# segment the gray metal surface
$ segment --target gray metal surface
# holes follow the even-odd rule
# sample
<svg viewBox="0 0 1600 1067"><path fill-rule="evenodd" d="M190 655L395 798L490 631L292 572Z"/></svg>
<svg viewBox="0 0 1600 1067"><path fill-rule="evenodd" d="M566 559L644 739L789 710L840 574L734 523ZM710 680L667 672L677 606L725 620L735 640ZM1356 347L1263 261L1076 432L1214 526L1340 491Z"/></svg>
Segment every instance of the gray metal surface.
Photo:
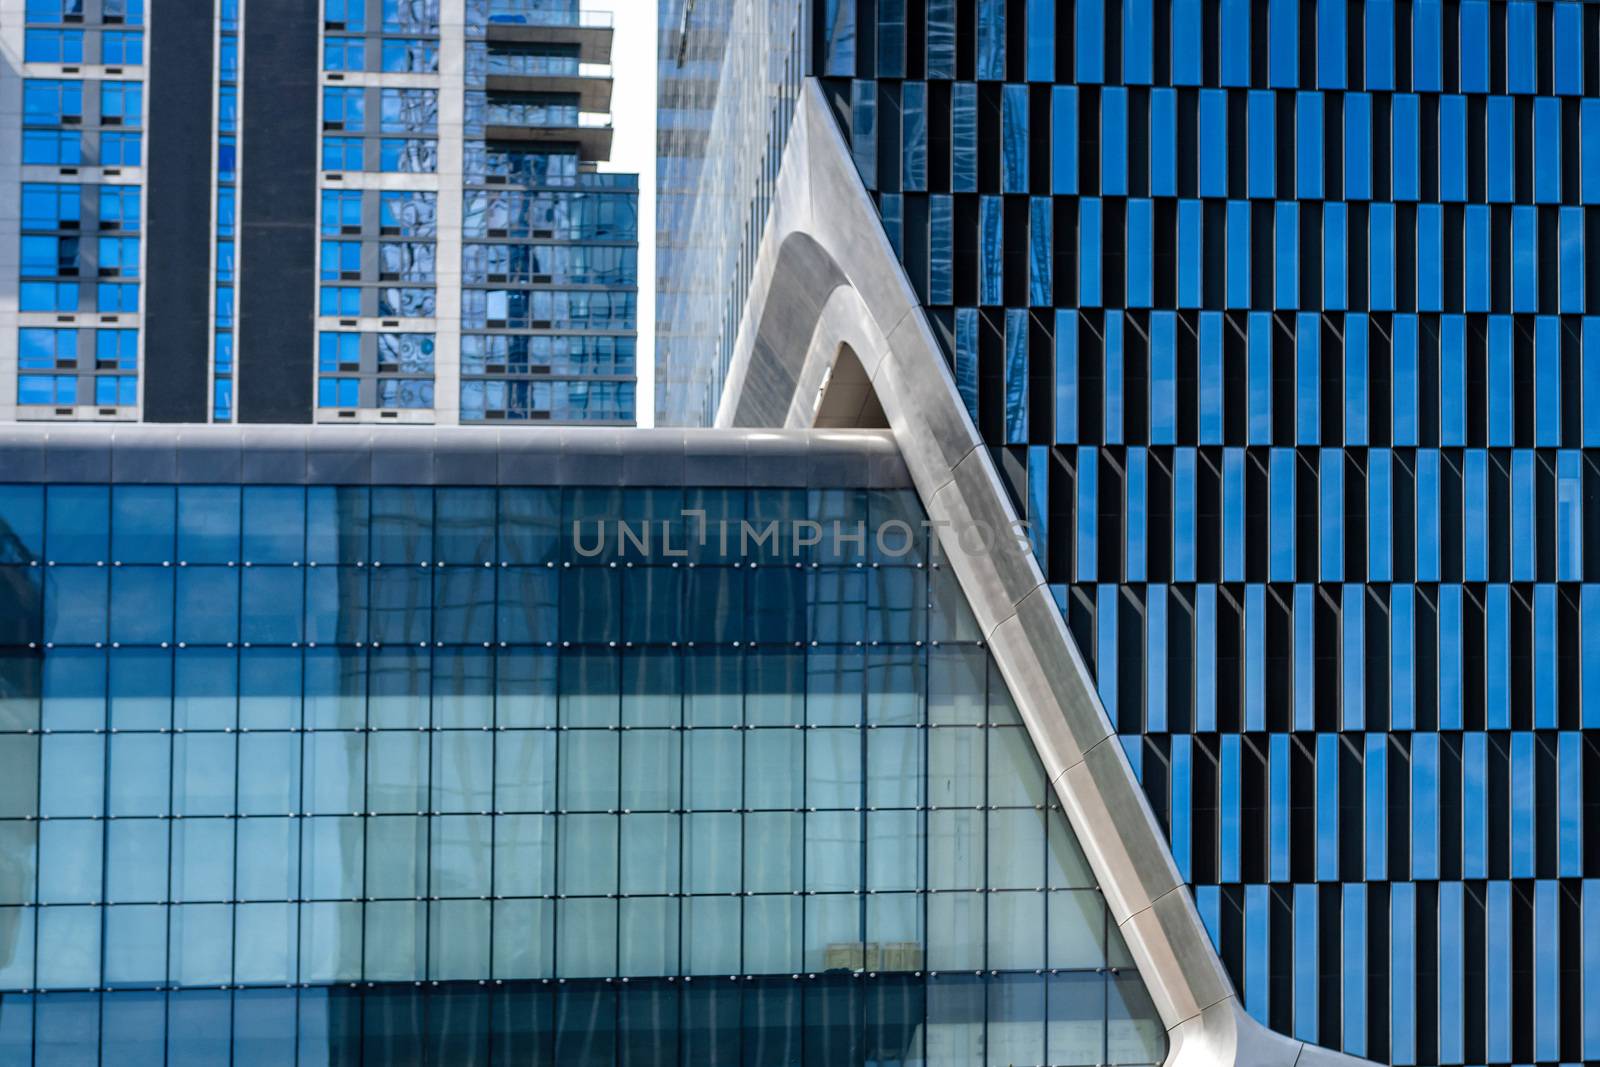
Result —
<svg viewBox="0 0 1600 1067"><path fill-rule="evenodd" d="M913 484L891 433L883 430L787 430L627 429L596 427L464 428L401 427L181 426L95 424L15 424L0 426L0 482L167 484L235 483L268 484L556 485L868 488L910 488Z"/></svg>

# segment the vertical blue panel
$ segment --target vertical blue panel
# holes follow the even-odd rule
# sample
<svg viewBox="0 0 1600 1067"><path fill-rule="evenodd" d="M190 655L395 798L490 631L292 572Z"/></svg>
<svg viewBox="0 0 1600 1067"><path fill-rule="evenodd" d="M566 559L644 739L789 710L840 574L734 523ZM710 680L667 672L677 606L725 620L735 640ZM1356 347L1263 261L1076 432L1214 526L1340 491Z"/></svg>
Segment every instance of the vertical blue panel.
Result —
<svg viewBox="0 0 1600 1067"><path fill-rule="evenodd" d="M1153 584L1148 587L1146 598L1146 729L1151 733L1165 733L1168 729L1168 589L1165 585ZM1172 812L1176 812L1176 785L1172 785ZM1172 774L1176 774L1174 754ZM1175 824L1171 835L1176 836ZM1145 460L1141 453L1141 464ZM1169 823L1176 820L1169 817Z"/></svg>
<svg viewBox="0 0 1600 1067"><path fill-rule="evenodd" d="M1282 732L1269 735L1268 748L1269 776L1269 855L1268 876L1271 882L1288 882L1290 878L1291 793L1290 788L1290 737Z"/></svg>
<svg viewBox="0 0 1600 1067"><path fill-rule="evenodd" d="M1029 202L1030 211L1029 226L1029 303L1035 307L1047 307L1053 303L1053 269L1054 255L1053 216L1051 199L1044 197L1032 197Z"/></svg>
<svg viewBox="0 0 1600 1067"><path fill-rule="evenodd" d="M1439 506L1440 452L1435 449L1424 449L1416 452L1416 490L1415 501L1416 543L1415 572L1417 580L1427 582L1438 581L1440 571Z"/></svg>
<svg viewBox="0 0 1600 1067"><path fill-rule="evenodd" d="M1122 71L1124 83L1130 85L1149 85L1153 79L1153 63L1154 17L1153 0L1124 0L1122 36L1123 50L1123 62Z"/></svg>
<svg viewBox="0 0 1600 1067"><path fill-rule="evenodd" d="M1200 92L1199 187L1201 197L1224 198L1228 196L1228 99L1225 90L1205 89Z"/></svg>
<svg viewBox="0 0 1600 1067"><path fill-rule="evenodd" d="M1600 973L1600 880L1585 879L1582 884L1581 908L1582 926L1581 962L1585 975ZM1585 1060L1600 1059L1600 983L1585 981L1582 985L1582 1053Z"/></svg>
<svg viewBox="0 0 1600 1067"><path fill-rule="evenodd" d="M1244 730L1254 732L1264 731L1266 727L1266 706L1265 587L1257 582L1244 586L1245 627L1244 632L1244 660L1245 676L1244 699Z"/></svg>
<svg viewBox="0 0 1600 1067"><path fill-rule="evenodd" d="M1178 287L1177 300L1179 308L1194 308L1202 305L1203 247L1202 239L1202 204L1194 200L1180 200L1178 204Z"/></svg>
<svg viewBox="0 0 1600 1067"><path fill-rule="evenodd" d="M958 308L956 312L955 363L955 375L957 388L967 407L970 416L975 423L978 418L978 313L976 308Z"/></svg>
<svg viewBox="0 0 1600 1067"><path fill-rule="evenodd" d="M1392 887L1390 903L1390 1044L1389 1063L1397 1065L1416 1064L1417 1019L1416 1014L1418 960L1416 938L1416 886L1411 883L1397 883Z"/></svg>
<svg viewBox="0 0 1600 1067"><path fill-rule="evenodd" d="M1269 580L1276 582L1291 582L1295 579L1296 503L1296 482L1298 458L1292 449L1273 448L1270 453L1269 464Z"/></svg>
<svg viewBox="0 0 1600 1067"><path fill-rule="evenodd" d="M1510 203L1515 197L1515 100L1505 96L1490 96L1487 100L1487 196L1490 203Z"/></svg>
<svg viewBox="0 0 1600 1067"><path fill-rule="evenodd" d="M1344 441L1347 446L1364 446L1368 444L1368 320L1365 314L1353 313L1345 318L1344 357Z"/></svg>
<svg viewBox="0 0 1600 1067"><path fill-rule="evenodd" d="M1560 1059L1561 951L1559 902L1560 888L1556 882L1546 880L1535 883L1533 894L1534 915L1533 950L1534 979L1532 1000L1534 1005L1533 1038L1534 1059L1544 1062L1554 1062Z"/></svg>
<svg viewBox="0 0 1600 1067"><path fill-rule="evenodd" d="M1150 192L1152 196L1172 197L1177 195L1177 169L1175 157L1177 130L1177 94L1174 89L1157 87L1151 90L1149 101L1150 115Z"/></svg>
<svg viewBox="0 0 1600 1067"><path fill-rule="evenodd" d="M1337 734L1320 733L1316 737L1315 761L1316 773L1316 845L1315 858L1316 878L1318 882L1336 882L1339 878L1339 824L1340 810L1339 770L1338 766L1340 738Z"/></svg>
<svg viewBox="0 0 1600 1067"><path fill-rule="evenodd" d="M1467 197L1467 96L1442 96L1438 101L1438 198L1446 203L1459 203Z"/></svg>
<svg viewBox="0 0 1600 1067"><path fill-rule="evenodd" d="M1561 581L1573 581L1581 578L1583 566L1583 538L1582 525L1583 513L1580 504L1582 480L1582 457L1574 450L1561 450L1556 457L1556 578Z"/></svg>
<svg viewBox="0 0 1600 1067"><path fill-rule="evenodd" d="M1269 57L1269 85L1275 89L1293 89L1299 86L1299 18L1301 3L1297 0L1268 0Z"/></svg>
<svg viewBox="0 0 1600 1067"><path fill-rule="evenodd" d="M1098 558L1097 541L1098 519L1097 492L1098 450L1093 447L1082 447L1077 450L1077 522L1076 581L1093 582L1098 578Z"/></svg>
<svg viewBox="0 0 1600 1067"><path fill-rule="evenodd" d="M1388 750L1389 739L1387 733L1367 733L1364 742L1364 809L1366 822L1365 831L1365 873L1368 881L1382 881L1387 878Z"/></svg>
<svg viewBox="0 0 1600 1067"><path fill-rule="evenodd" d="M1322 449L1319 453L1319 545L1321 552L1319 575L1324 582L1335 582L1343 580L1344 474L1344 456L1340 450Z"/></svg>
<svg viewBox="0 0 1600 1067"><path fill-rule="evenodd" d="M1193 41L1203 39L1202 6L1204 0L1171 0L1171 41ZM1172 62L1172 83L1176 86L1196 86L1202 84L1203 70L1203 55L1201 50L1189 48L1175 48L1171 50Z"/></svg>
<svg viewBox="0 0 1600 1067"><path fill-rule="evenodd" d="M1600 99L1586 98L1580 102L1581 173L1580 178L1580 191L1582 204L1600 204Z"/></svg>
<svg viewBox="0 0 1600 1067"><path fill-rule="evenodd" d="M1562 207L1558 213L1559 277L1560 286L1559 309L1564 314L1581 314L1585 309L1585 245L1583 209L1576 207Z"/></svg>
<svg viewBox="0 0 1600 1067"><path fill-rule="evenodd" d="M1271 961L1269 888L1265 885L1253 884L1245 886L1245 968L1244 997L1246 1006L1252 1016L1264 1024L1270 1019L1270 969Z"/></svg>
<svg viewBox="0 0 1600 1067"><path fill-rule="evenodd" d="M1101 584L1096 587L1096 649L1095 676L1097 691L1108 717L1114 722L1118 721L1119 707L1119 680L1118 659L1119 655L1118 612L1120 593L1118 586L1111 584Z"/></svg>
<svg viewBox="0 0 1600 1067"><path fill-rule="evenodd" d="M1535 808L1537 793L1534 734L1518 730L1510 735L1510 785L1511 803L1510 818L1511 872L1513 877L1530 878L1535 875L1535 854L1538 838Z"/></svg>
<svg viewBox="0 0 1600 1067"><path fill-rule="evenodd" d="M1068 85L1055 85L1051 91L1052 136L1051 141L1051 192L1060 195L1073 195L1078 190L1077 117L1077 87Z"/></svg>
<svg viewBox="0 0 1600 1067"><path fill-rule="evenodd" d="M1029 191L1029 90L1027 85L1013 83L1002 86L1001 108L1002 124L1002 193L1025 193ZM1104 191L1108 193L1118 191L1108 187ZM1109 110L1109 90L1105 111Z"/></svg>
<svg viewBox="0 0 1600 1067"><path fill-rule="evenodd" d="M1343 885L1342 995L1343 1049L1353 1056L1365 1056L1367 1047L1367 909L1366 886L1360 883Z"/></svg>
<svg viewBox="0 0 1600 1067"><path fill-rule="evenodd" d="M1319 444L1321 415L1320 400L1320 343L1321 317L1310 313L1301 313L1296 316L1296 370L1295 381L1296 403L1296 443L1305 447Z"/></svg>
<svg viewBox="0 0 1600 1067"><path fill-rule="evenodd" d="M1224 414L1223 319L1221 313L1206 311L1199 315L1199 341L1198 364L1199 442L1203 445L1222 444Z"/></svg>
<svg viewBox="0 0 1600 1067"><path fill-rule="evenodd" d="M1152 306L1154 297L1153 279L1154 259L1152 252L1154 228L1154 208L1151 199L1135 198L1127 202L1127 262L1126 301L1129 308L1147 308ZM1047 212L1049 208L1049 201L1037 201Z"/></svg>
<svg viewBox="0 0 1600 1067"><path fill-rule="evenodd" d="M1297 196L1302 199L1317 199L1323 195L1323 98L1321 93L1301 92L1296 94L1297 119L1296 123L1297 141ZM1286 0L1283 6L1287 7L1294 0Z"/></svg>
<svg viewBox="0 0 1600 1067"><path fill-rule="evenodd" d="M1295 884L1293 891L1293 913L1294 959L1293 986L1294 1004L1292 1033L1296 1039L1308 1042L1318 1042L1319 965L1318 952L1318 905L1317 886L1308 884Z"/></svg>
<svg viewBox="0 0 1600 1067"><path fill-rule="evenodd" d="M1275 206L1275 278L1274 307L1281 309L1293 309L1299 307L1299 212L1297 203L1280 201Z"/></svg>
<svg viewBox="0 0 1600 1067"><path fill-rule="evenodd" d="M1055 315L1054 343L1055 347L1055 424L1054 441L1059 444L1076 444L1078 437L1078 313L1071 310L1056 310Z"/></svg>
<svg viewBox="0 0 1600 1067"><path fill-rule="evenodd" d="M1270 198L1275 196L1277 159L1275 146L1276 124L1276 103L1274 93L1257 90L1248 93L1246 106L1247 136L1249 151L1248 189L1251 198ZM1229 0L1236 4L1243 0Z"/></svg>
<svg viewBox="0 0 1600 1067"><path fill-rule="evenodd" d="M1219 881L1226 883L1240 881L1240 837L1242 808L1241 795L1241 735L1225 732L1220 738L1218 831L1219 835Z"/></svg>
<svg viewBox="0 0 1600 1067"><path fill-rule="evenodd" d="M1344 310L1347 306L1347 288L1350 265L1348 258L1348 207L1342 202L1329 202L1324 205L1323 220L1323 294L1324 308L1328 310Z"/></svg>
<svg viewBox="0 0 1600 1067"><path fill-rule="evenodd" d="M1461 845L1462 873L1465 878L1484 878L1487 874L1487 735L1480 732L1469 732L1462 735L1462 840Z"/></svg>
<svg viewBox="0 0 1600 1067"><path fill-rule="evenodd" d="M1105 65L1104 0L1086 0L1086 2L1075 4L1076 20L1075 30L1076 54L1075 76L1078 82L1088 84L1103 82Z"/></svg>
<svg viewBox="0 0 1600 1067"><path fill-rule="evenodd" d="M1373 99L1369 93L1353 92L1344 96L1344 197L1348 200L1369 200L1372 196L1372 169L1373 165L1372 126Z"/></svg>
<svg viewBox="0 0 1600 1067"><path fill-rule="evenodd" d="M1439 1063L1461 1063L1464 1051L1464 1028L1467 1006L1464 983L1465 969L1464 889L1462 882L1442 882L1439 887L1438 1053Z"/></svg>
<svg viewBox="0 0 1600 1067"><path fill-rule="evenodd" d="M1251 286L1251 204L1247 201L1228 201L1226 216L1227 239L1226 304L1231 309L1250 308L1252 299Z"/></svg>
<svg viewBox="0 0 1600 1067"><path fill-rule="evenodd" d="M1485 961L1486 1000L1484 1016L1488 1062L1507 1063L1512 1059L1511 1025L1513 1014L1512 890L1510 882L1490 881L1486 888L1485 927Z"/></svg>
<svg viewBox="0 0 1600 1067"><path fill-rule="evenodd" d="M1171 738L1171 805L1172 813L1170 838L1174 860L1180 875L1186 881L1192 880L1190 823L1192 807L1192 737L1187 734L1177 734Z"/></svg>
<svg viewBox="0 0 1600 1067"><path fill-rule="evenodd" d="M1412 730L1415 725L1415 696L1416 682L1414 620L1415 616L1415 587L1408 584L1395 584L1390 591L1390 730Z"/></svg>
<svg viewBox="0 0 1600 1067"><path fill-rule="evenodd" d="M1535 456L1530 449L1516 449L1510 454L1511 496L1510 504L1511 522L1511 542L1510 546L1511 576L1512 581L1533 581L1538 547L1535 542L1535 528L1537 509L1535 482Z"/></svg>
<svg viewBox="0 0 1600 1067"><path fill-rule="evenodd" d="M1220 37L1229 43L1222 51L1220 66L1221 84L1227 87L1248 87L1251 83L1250 63L1252 54L1251 43L1252 38L1251 7L1250 0L1220 0ZM1175 37L1176 40L1196 40L1200 37L1190 37Z"/></svg>
<svg viewBox="0 0 1600 1067"><path fill-rule="evenodd" d="M1029 82L1050 82L1055 80L1056 72L1054 47L1056 38L1056 8L1052 0L1029 0L1026 14L1027 46L1026 76Z"/></svg>
<svg viewBox="0 0 1600 1067"><path fill-rule="evenodd" d="M1099 307L1102 302L1101 270L1102 266L1102 204L1098 198L1085 198L1079 201L1079 283L1078 304L1083 307ZM1000 225L998 203L996 199L995 225ZM997 291L995 303L999 302Z"/></svg>
<svg viewBox="0 0 1600 1067"><path fill-rule="evenodd" d="M1582 736L1577 732L1565 731L1559 734L1557 741L1557 777L1558 787L1557 810L1557 847L1558 857L1557 872L1560 877L1581 877L1583 870L1583 789Z"/></svg>
<svg viewBox="0 0 1600 1067"><path fill-rule="evenodd" d="M1540 265L1538 241L1538 208L1526 205L1517 205L1512 208L1512 310L1516 312L1537 312L1539 308L1539 279Z"/></svg>
<svg viewBox="0 0 1600 1067"><path fill-rule="evenodd" d="M1029 408L1028 313L1026 309L1007 308L1005 316L1005 392L1006 444L1026 445L1029 438L1028 416Z"/></svg>
<svg viewBox="0 0 1600 1067"><path fill-rule="evenodd" d="M1411 876L1419 880L1433 880L1439 877L1439 800L1439 735L1435 733L1417 733L1412 736L1411 768Z"/></svg>

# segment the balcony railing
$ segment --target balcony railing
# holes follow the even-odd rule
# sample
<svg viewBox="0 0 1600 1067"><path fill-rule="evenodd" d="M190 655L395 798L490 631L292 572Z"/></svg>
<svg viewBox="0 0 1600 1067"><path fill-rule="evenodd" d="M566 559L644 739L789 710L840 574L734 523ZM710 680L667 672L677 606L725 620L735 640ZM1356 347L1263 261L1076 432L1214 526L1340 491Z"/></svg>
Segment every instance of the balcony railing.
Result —
<svg viewBox="0 0 1600 1067"><path fill-rule="evenodd" d="M490 23L536 26L574 26L584 28L609 28L613 26L613 12L605 10L558 11L529 9L526 0L490 0L488 19Z"/></svg>
<svg viewBox="0 0 1600 1067"><path fill-rule="evenodd" d="M608 79L613 77L611 64L581 62L576 57L564 56L549 56L490 52L487 58L486 72L490 75L524 77L557 76Z"/></svg>

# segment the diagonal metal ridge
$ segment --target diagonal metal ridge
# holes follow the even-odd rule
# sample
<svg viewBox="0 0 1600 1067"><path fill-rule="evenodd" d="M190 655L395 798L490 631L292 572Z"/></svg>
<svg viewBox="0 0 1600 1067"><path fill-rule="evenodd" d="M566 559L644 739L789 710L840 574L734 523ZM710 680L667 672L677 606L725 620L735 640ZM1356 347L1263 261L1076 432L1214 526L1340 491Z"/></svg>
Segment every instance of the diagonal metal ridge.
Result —
<svg viewBox="0 0 1600 1067"><path fill-rule="evenodd" d="M1029 546L1017 536L998 536L980 548L954 531L979 527L1010 532L1019 517L959 393L930 323L889 241L820 87L809 78L796 109L718 415L718 426L812 426L823 407L835 363L866 375L920 496L952 565L1169 1035L1168 1064L1351 1065L1365 1062L1270 1031L1245 1012L1174 863L1169 848ZM829 405L830 418L846 404Z"/></svg>

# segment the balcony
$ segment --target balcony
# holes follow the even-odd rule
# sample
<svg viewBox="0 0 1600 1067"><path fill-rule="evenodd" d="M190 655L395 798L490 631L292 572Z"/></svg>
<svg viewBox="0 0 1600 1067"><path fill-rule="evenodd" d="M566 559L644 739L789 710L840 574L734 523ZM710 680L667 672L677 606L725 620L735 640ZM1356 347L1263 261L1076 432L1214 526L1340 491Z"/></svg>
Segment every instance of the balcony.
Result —
<svg viewBox="0 0 1600 1067"><path fill-rule="evenodd" d="M485 35L491 50L495 45L540 44L568 44L577 46L579 59L585 64L610 64L613 33L612 13L608 11L585 11L572 14L562 12L499 10L500 4L491 8Z"/></svg>
<svg viewBox="0 0 1600 1067"><path fill-rule="evenodd" d="M499 100L490 97L485 125L485 140L495 142L577 144L581 162L602 162L610 159L613 131L610 113L583 112L572 106L550 106Z"/></svg>
<svg viewBox="0 0 1600 1067"><path fill-rule="evenodd" d="M610 64L582 63L575 57L537 55L514 52L489 52L485 88L492 93L560 93L575 95L582 112L609 112L612 97L613 73Z"/></svg>

